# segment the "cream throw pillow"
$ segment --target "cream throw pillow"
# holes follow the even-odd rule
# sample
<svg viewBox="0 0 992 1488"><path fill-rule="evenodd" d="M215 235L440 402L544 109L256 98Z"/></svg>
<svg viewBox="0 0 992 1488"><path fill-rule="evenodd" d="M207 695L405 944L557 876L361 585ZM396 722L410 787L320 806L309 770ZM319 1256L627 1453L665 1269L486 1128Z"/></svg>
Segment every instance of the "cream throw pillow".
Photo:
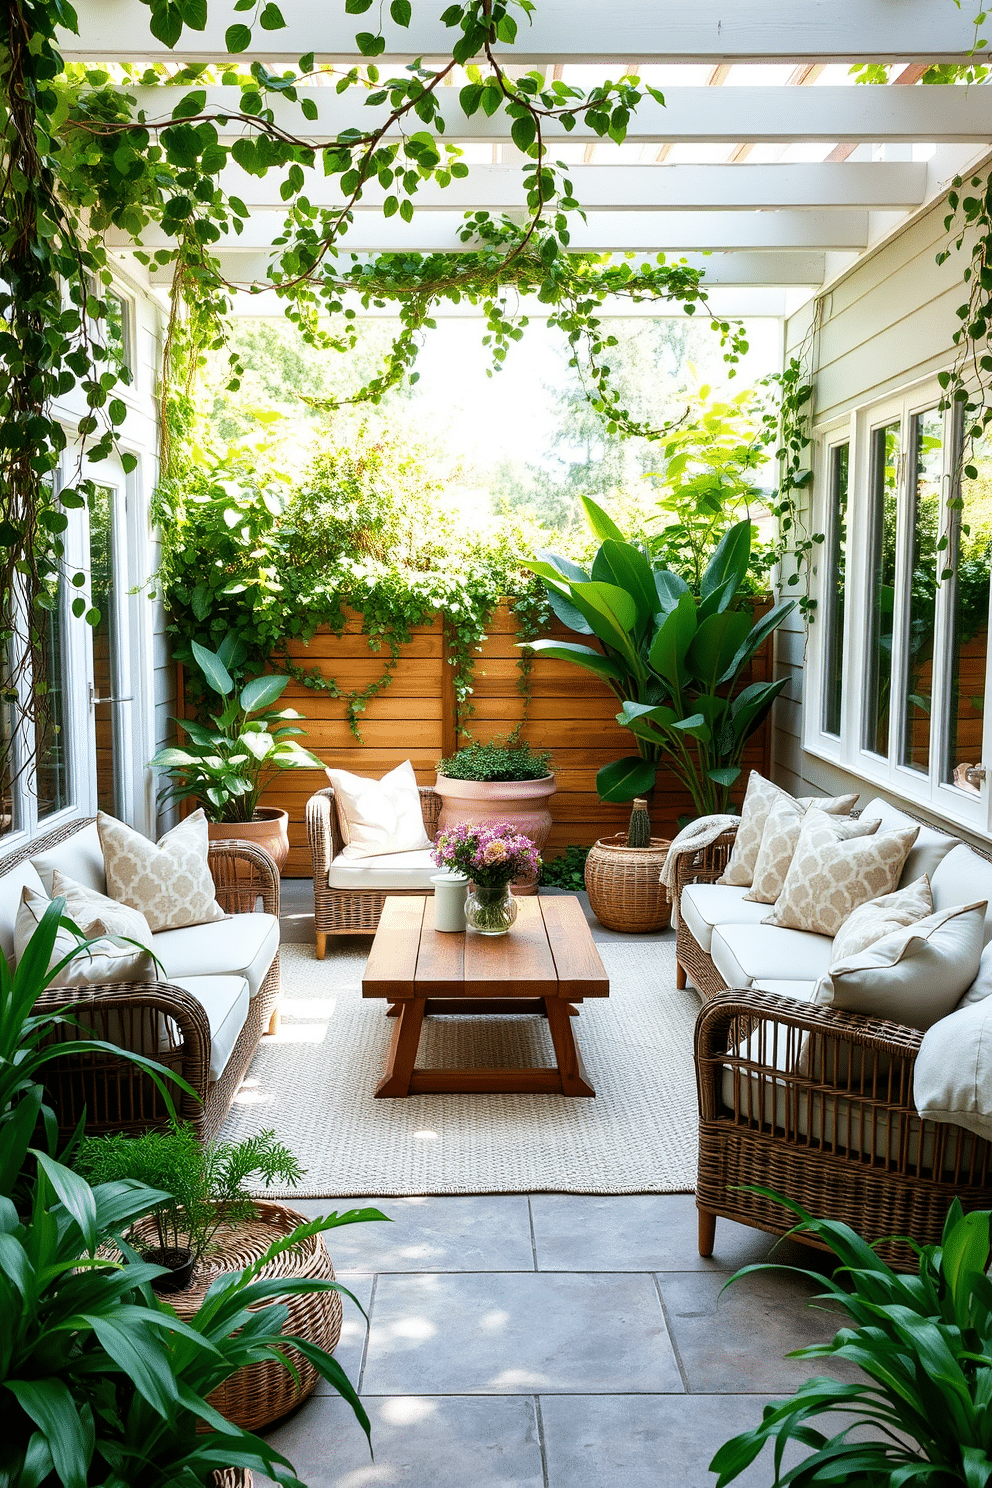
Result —
<svg viewBox="0 0 992 1488"><path fill-rule="evenodd" d="M767 818L750 891L742 897L747 901L774 904L781 893L794 856L807 813L815 813L818 818L828 818L832 822L845 824L836 836L861 836L877 830L877 822L868 823L862 818L856 819L824 811L818 806L806 806L799 800L786 796L772 807Z"/></svg>
<svg viewBox="0 0 992 1488"><path fill-rule="evenodd" d="M225 912L217 902L208 860L209 842L205 814L200 808L154 843L125 824L102 812L98 814L98 826L105 867L110 897L143 913L152 933L225 919Z"/></svg>
<svg viewBox="0 0 992 1488"><path fill-rule="evenodd" d="M740 822L731 855L723 874L716 882L723 884L748 887L753 884L757 860L765 826L770 810L780 801L792 802L794 798L752 769L750 774L741 812ZM796 803L804 810L813 805L832 814L846 815L852 810L858 799L857 793L831 798L796 797Z"/></svg>
<svg viewBox="0 0 992 1488"><path fill-rule="evenodd" d="M83 989L101 984L151 980L155 974L151 954L134 946L116 944L109 936L120 932L113 930L102 931L99 920L85 927L76 920L84 934L95 943L86 950L78 950L74 958L51 983L53 987ZM51 901L25 885L22 893L14 928L15 957L19 961ZM58 929L49 966L54 967L79 946L76 937L67 929ZM75 919L67 904L66 917ZM151 937L145 924L145 933L149 942Z"/></svg>
<svg viewBox="0 0 992 1488"><path fill-rule="evenodd" d="M892 932L920 921L932 913L933 903L929 879L924 876L903 888L864 903L854 910L838 931L832 950L832 960L837 961L845 960Z"/></svg>
<svg viewBox="0 0 992 1488"><path fill-rule="evenodd" d="M984 999L964 1006L937 1021L925 1032L914 1066L914 1102L921 1117L935 1121L948 1122L964 1128L987 1140L992 1140L992 1001Z"/></svg>
<svg viewBox="0 0 992 1488"><path fill-rule="evenodd" d="M429 849L431 844L425 829L419 791L411 762L407 761L377 780L358 776L347 771L327 768L326 772L334 793L345 844L341 856L347 859L360 859L386 854Z"/></svg>
<svg viewBox="0 0 992 1488"><path fill-rule="evenodd" d="M804 823L781 893L772 911L762 923L827 935L835 936L854 909L872 899L891 892L897 886L905 861L918 833L918 827L895 832L877 833L878 821L864 823L865 832L838 831L839 821L812 810Z"/></svg>
<svg viewBox="0 0 992 1488"><path fill-rule="evenodd" d="M835 963L817 985L814 1002L924 1030L950 1013L976 974L982 949L986 901L938 911L916 924L891 933L848 960Z"/></svg>

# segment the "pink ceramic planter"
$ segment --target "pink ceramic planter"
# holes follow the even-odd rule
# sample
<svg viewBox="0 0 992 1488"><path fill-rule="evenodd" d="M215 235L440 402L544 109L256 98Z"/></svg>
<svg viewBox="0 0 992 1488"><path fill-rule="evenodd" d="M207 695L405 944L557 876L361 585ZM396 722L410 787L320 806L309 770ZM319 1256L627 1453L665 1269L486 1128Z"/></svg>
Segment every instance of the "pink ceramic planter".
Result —
<svg viewBox="0 0 992 1488"><path fill-rule="evenodd" d="M553 822L548 804L557 787L554 774L536 780L505 782L482 782L454 779L438 774L435 788L442 801L439 819L439 831L461 824L474 825L508 821L519 831L531 839L540 851L547 841Z"/></svg>

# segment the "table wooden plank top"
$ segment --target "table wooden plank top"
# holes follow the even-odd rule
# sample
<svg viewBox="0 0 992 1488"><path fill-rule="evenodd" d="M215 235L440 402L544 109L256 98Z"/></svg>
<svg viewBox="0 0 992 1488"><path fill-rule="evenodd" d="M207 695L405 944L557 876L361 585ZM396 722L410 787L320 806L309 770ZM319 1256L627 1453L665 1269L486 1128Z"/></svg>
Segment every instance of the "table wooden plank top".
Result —
<svg viewBox="0 0 992 1488"><path fill-rule="evenodd" d="M507 998L561 997L567 1000L609 995L609 981L578 899L573 896L520 896L517 920L508 934L492 938L468 930L464 935L434 932L434 898L387 898L363 980L363 997L399 1000L424 997Z"/></svg>

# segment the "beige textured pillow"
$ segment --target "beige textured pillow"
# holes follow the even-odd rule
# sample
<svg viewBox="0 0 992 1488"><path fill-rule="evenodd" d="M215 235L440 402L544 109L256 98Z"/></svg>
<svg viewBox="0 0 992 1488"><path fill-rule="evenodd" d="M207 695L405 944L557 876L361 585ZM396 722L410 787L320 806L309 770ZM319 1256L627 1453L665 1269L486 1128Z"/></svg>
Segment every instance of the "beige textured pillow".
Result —
<svg viewBox="0 0 992 1488"><path fill-rule="evenodd" d="M79 952L51 983L53 987L82 989L103 984L147 980L155 978L151 954L132 946L121 946L95 929L84 933L96 942L87 950ZM51 900L25 885L22 894L14 929L15 957L19 961ZM57 932L49 967L54 967L78 946L77 938L64 928ZM67 907L67 918L75 919Z"/></svg>
<svg viewBox="0 0 992 1488"><path fill-rule="evenodd" d="M808 812L816 812L821 816L828 816L833 821L846 823L843 835L860 836L877 829L877 822L870 826L861 819L853 821L850 817L824 811L822 807L807 805L795 798L785 796L772 807L767 817L750 890L743 898L748 901L771 904L775 903L782 891L799 839L802 828Z"/></svg>
<svg viewBox="0 0 992 1488"><path fill-rule="evenodd" d="M914 1066L914 1103L922 1118L959 1125L987 1140L992 1140L992 1001L984 999L977 1003L968 1004L933 1023L924 1035Z"/></svg>
<svg viewBox="0 0 992 1488"><path fill-rule="evenodd" d="M893 891L898 883L905 860L915 841L919 828L883 833L877 832L878 822L864 823L864 833L836 832L841 823L817 811L810 811L804 824L782 890L772 912L762 923L834 936L855 909L870 900Z"/></svg>
<svg viewBox="0 0 992 1488"><path fill-rule="evenodd" d="M794 798L752 769L742 805L740 822L731 855L725 870L717 882L723 884L749 887L753 884L756 864L768 815L773 806L781 800L792 802ZM842 796L826 798L801 797L795 802L804 810L813 805L832 814L845 815L852 810L858 799L857 793Z"/></svg>
<svg viewBox="0 0 992 1488"><path fill-rule="evenodd" d="M407 761L377 780L358 776L343 770L327 768L326 772L333 789L345 844L341 856L347 859L356 859L401 852L424 850L431 846L424 825L420 794L411 762Z"/></svg>
<svg viewBox="0 0 992 1488"><path fill-rule="evenodd" d="M65 898L65 915L75 922L87 937L100 935L121 936L137 941L147 948L151 948L152 932L145 917L139 910L114 900L80 883L56 869L53 874L53 897Z"/></svg>
<svg viewBox="0 0 992 1488"><path fill-rule="evenodd" d="M125 824L102 812L97 815L109 894L114 899L141 911L153 933L224 919L226 914L217 902L208 862L208 835L205 814L201 808L168 832L155 844Z"/></svg>
<svg viewBox="0 0 992 1488"><path fill-rule="evenodd" d="M855 909L838 931L832 950L832 959L838 962L853 956L890 933L922 920L933 912L933 903L929 879L924 875L905 887L867 902Z"/></svg>
<svg viewBox="0 0 992 1488"><path fill-rule="evenodd" d="M897 930L846 961L833 963L826 977L820 978L813 1002L884 1019L923 1030L950 1014L977 972L982 947L986 901L940 910L914 925Z"/></svg>

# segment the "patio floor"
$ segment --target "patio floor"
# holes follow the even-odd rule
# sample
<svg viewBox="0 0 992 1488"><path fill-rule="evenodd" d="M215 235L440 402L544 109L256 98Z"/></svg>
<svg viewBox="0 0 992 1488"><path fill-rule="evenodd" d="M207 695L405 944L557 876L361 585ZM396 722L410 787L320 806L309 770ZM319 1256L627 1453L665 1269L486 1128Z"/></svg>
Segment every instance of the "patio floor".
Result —
<svg viewBox="0 0 992 1488"><path fill-rule="evenodd" d="M759 1420L763 1404L821 1369L783 1357L790 1350L833 1334L838 1320L805 1305L816 1288L793 1274L747 1278L721 1297L721 1287L736 1267L768 1257L774 1241L758 1232L720 1220L713 1259L697 1256L695 1204L691 1195L595 1196L536 1194L375 1200L394 1224L349 1227L327 1236L336 1271L370 1312L369 1334L355 1308L345 1301L345 1327L336 1356L358 1386L373 1422L374 1464L349 1408L326 1386L270 1433L311 1488L621 1488L703 1488L716 1482L706 1468L722 1441ZM289 880L282 889L285 939L304 940L312 934L310 884ZM771 1469L762 1458L738 1481L747 1488L767 1488ZM774 1259L816 1266L818 1257L792 1244L778 1247ZM313 1215L362 1202L298 1200L298 1209Z"/></svg>

